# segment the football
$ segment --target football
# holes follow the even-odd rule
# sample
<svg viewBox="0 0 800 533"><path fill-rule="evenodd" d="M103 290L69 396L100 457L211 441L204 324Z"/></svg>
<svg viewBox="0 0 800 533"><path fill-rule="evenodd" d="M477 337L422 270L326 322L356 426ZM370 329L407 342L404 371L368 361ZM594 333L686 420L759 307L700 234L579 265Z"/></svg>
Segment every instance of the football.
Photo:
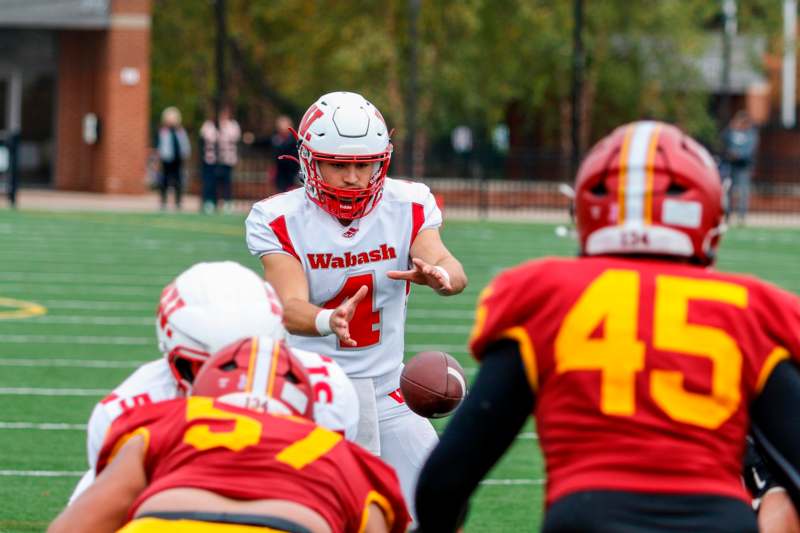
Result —
<svg viewBox="0 0 800 533"><path fill-rule="evenodd" d="M466 393L466 381L463 369L459 363L449 354L439 351L425 351L417 354L407 362L402 372L400 380L400 389L407 405L414 412L426 418L439 418L447 416L453 412L463 399Z"/></svg>

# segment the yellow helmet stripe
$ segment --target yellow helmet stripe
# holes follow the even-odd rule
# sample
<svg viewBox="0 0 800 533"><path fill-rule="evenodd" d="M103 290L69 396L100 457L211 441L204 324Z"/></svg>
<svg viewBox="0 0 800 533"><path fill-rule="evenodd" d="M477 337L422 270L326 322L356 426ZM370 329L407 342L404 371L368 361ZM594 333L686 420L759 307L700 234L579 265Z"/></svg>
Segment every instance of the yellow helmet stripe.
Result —
<svg viewBox="0 0 800 533"><path fill-rule="evenodd" d="M272 355L270 359L270 370L268 386L267 385L266 390L267 396L273 397L273 392L277 370L278 365L278 361L281 345L279 341L273 339L273 346Z"/></svg>
<svg viewBox="0 0 800 533"><path fill-rule="evenodd" d="M660 124L655 127L650 139L648 148L646 168L646 181L645 192L644 215L644 220L645 224L651 224L653 212L653 186L656 152L659 136L661 129Z"/></svg>
<svg viewBox="0 0 800 533"><path fill-rule="evenodd" d="M620 154L618 189L618 211L617 216L618 220L618 224L623 224L625 220L625 204L626 182L628 167L628 155L630 148L631 140L636 125L632 125L627 127L623 141L622 148Z"/></svg>
<svg viewBox="0 0 800 533"><path fill-rule="evenodd" d="M259 341L258 337L251 337L251 351L249 359L247 378L245 389L246 392L252 391L253 383L258 351L259 351Z"/></svg>
<svg viewBox="0 0 800 533"><path fill-rule="evenodd" d="M657 123L650 121L636 122L632 127L630 142L624 169L624 204L620 206L623 220L626 224L640 224L644 222L645 208L645 195L647 184L647 175L646 170L648 162L648 158L652 137L656 129Z"/></svg>

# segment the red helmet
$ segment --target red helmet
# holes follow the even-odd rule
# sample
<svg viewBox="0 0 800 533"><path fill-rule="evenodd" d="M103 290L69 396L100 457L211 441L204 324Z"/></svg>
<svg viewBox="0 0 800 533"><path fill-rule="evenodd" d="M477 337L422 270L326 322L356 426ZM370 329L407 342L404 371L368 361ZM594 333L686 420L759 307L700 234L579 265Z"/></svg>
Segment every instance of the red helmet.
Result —
<svg viewBox="0 0 800 533"><path fill-rule="evenodd" d="M575 190L575 217L582 255L624 254L629 255L643 254L681 257L702 265L712 264L724 225L723 190L715 162L704 147L674 126L656 121L638 121L619 127L595 145L578 169Z"/></svg>
<svg viewBox="0 0 800 533"><path fill-rule="evenodd" d="M372 211L380 200L393 149L385 122L380 112L360 94L346 92L336 92L323 95L308 109L302 119L297 133L299 162L308 198L327 212L339 219L352 220L360 218ZM367 187L362 189L351 189L336 187L324 182L318 165L320 161L335 163L373 163L374 169Z"/></svg>
<svg viewBox="0 0 800 533"><path fill-rule="evenodd" d="M313 395L310 379L305 368L284 343L267 337L251 337L237 341L214 354L202 367L194 381L192 395L215 397L226 403L277 414L301 416L311 420L313 412Z"/></svg>

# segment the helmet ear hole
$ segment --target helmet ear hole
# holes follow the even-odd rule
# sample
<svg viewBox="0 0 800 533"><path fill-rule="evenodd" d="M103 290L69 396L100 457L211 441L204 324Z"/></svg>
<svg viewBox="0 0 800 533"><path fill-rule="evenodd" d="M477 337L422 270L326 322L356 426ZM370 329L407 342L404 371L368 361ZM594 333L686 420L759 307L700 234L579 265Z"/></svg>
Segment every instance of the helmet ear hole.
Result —
<svg viewBox="0 0 800 533"><path fill-rule="evenodd" d="M238 367L238 366L234 360L231 360L220 367L220 369L226 372L235 371Z"/></svg>
<svg viewBox="0 0 800 533"><path fill-rule="evenodd" d="M670 196L680 196L688 190L685 186L679 183L675 180L672 180L669 185L665 193Z"/></svg>
<svg viewBox="0 0 800 533"><path fill-rule="evenodd" d="M609 194L608 188L606 184L604 179L600 179L595 186L590 189L590 191L593 195L603 197Z"/></svg>

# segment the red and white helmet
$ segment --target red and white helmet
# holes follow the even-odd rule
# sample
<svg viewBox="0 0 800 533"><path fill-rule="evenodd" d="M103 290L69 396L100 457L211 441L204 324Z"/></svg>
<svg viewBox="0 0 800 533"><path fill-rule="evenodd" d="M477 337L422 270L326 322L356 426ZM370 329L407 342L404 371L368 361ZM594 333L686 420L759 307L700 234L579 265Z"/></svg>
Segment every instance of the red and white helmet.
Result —
<svg viewBox="0 0 800 533"><path fill-rule="evenodd" d="M265 337L251 337L236 341L213 355L199 371L192 389L192 395L214 397L225 403L280 415L293 415L313 419L313 394L310 378L305 368L284 342Z"/></svg>
<svg viewBox="0 0 800 533"><path fill-rule="evenodd" d="M361 218L371 212L380 200L393 149L385 121L378 109L359 94L348 92L334 92L322 96L307 110L302 119L297 132L298 140L298 151L301 173L309 199L336 218L350 220ZM331 186L323 180L317 163L321 161L336 163L374 163L374 171L366 189L348 189Z"/></svg>
<svg viewBox="0 0 800 533"><path fill-rule="evenodd" d="M233 261L199 263L189 268L163 289L156 317L156 332L160 351L164 355L179 386L184 390L189 390L193 380L202 364L214 353L235 340L250 336L266 336L281 340L285 335L282 306L272 287L252 271Z"/></svg>
<svg viewBox="0 0 800 533"><path fill-rule="evenodd" d="M712 264L724 225L723 190L715 162L704 147L673 125L652 121L638 121L619 127L596 144L582 163L577 174L575 190L575 217L582 255L641 254L680 257L702 265Z"/></svg>

